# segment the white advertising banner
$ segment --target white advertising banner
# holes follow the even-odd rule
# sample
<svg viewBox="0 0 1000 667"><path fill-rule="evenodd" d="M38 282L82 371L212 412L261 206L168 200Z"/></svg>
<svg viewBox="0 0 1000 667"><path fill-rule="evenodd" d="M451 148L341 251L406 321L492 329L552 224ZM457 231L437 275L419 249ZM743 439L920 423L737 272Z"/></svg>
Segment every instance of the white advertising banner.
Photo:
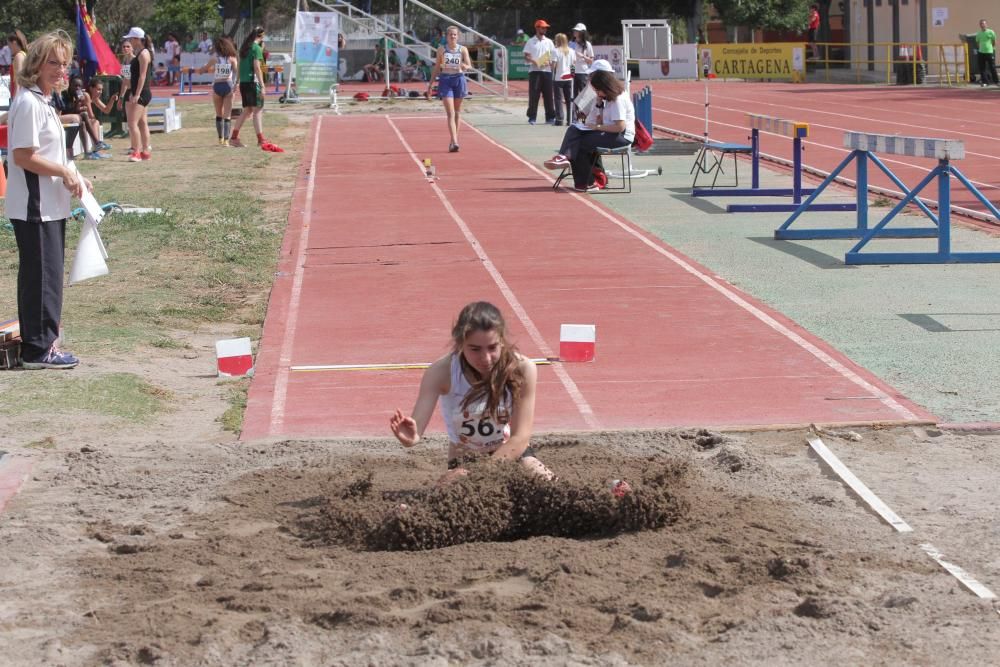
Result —
<svg viewBox="0 0 1000 667"><path fill-rule="evenodd" d="M650 60L639 60L639 79L647 80L652 79L698 79L698 61L697 44L674 44L672 48L672 61Z"/></svg>
<svg viewBox="0 0 1000 667"><path fill-rule="evenodd" d="M297 90L301 94L327 94L331 85L337 82L338 70L338 50L339 16L336 12L296 12L296 23L294 53Z"/></svg>

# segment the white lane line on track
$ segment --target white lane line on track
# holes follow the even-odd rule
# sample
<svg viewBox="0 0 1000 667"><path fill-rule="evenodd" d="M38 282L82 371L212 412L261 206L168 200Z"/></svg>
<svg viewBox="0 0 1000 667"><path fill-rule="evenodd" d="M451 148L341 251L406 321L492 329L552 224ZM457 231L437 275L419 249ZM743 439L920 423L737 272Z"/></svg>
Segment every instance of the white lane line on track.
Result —
<svg viewBox="0 0 1000 667"><path fill-rule="evenodd" d="M846 484L867 504L898 532L912 532L912 528L858 478L840 460L818 437L812 437L808 439L809 445Z"/></svg>
<svg viewBox="0 0 1000 667"><path fill-rule="evenodd" d="M748 104L776 107L786 115L789 110L800 111L811 116L821 115L879 124L911 128L922 131L942 132L941 128L902 122L895 120L889 120L885 117L872 118L850 114L841 113L808 107L799 107L756 99L750 99L735 97L726 95L725 100L730 103L742 102ZM948 135L960 135L981 141L991 141L996 140L997 136L980 134L958 130L947 130ZM704 102L699 102L682 98L658 95L654 91L653 99L657 98L704 107ZM716 108L741 113L746 113L745 109L741 108L736 109L719 106L710 102L710 108ZM817 126L846 131L846 128L816 124ZM953 118L943 119L953 123ZM992 159L1000 159L991 155ZM884 135L889 132L879 132Z"/></svg>
<svg viewBox="0 0 1000 667"><path fill-rule="evenodd" d="M324 116L318 115L316 121L304 211L294 263L295 265L291 291L275 381L269 432L270 435L277 435L283 426L291 359L301 297L305 261L312 216L312 206L316 180L316 170L319 140Z"/></svg>
<svg viewBox="0 0 1000 667"><path fill-rule="evenodd" d="M444 191L434 181L430 185L446 210L457 225L473 250L497 285L506 300L528 332L532 340L546 358L556 356L524 308L465 221L454 208ZM553 369L580 414L589 428L595 430L600 429L600 425L591 407L565 368L556 363ZM423 166L420 160L406 140L392 118L386 115L387 120L418 169L423 173Z"/></svg>
<svg viewBox="0 0 1000 667"><path fill-rule="evenodd" d="M930 169L908 162L902 161L885 156L879 154L879 159L885 164L916 169L925 175L929 173ZM808 139L806 144L832 150L845 155L851 151L842 146L835 146L818 142L812 139ZM697 116L679 113L675 110L670 110L654 107L653 110L665 113L671 115L694 119L703 122L705 118ZM734 124L710 119L710 125L716 125L739 129L750 133L750 129L743 125ZM970 182L982 190L991 189L1000 189L1000 186L993 184L984 182L969 178ZM937 205L936 200L929 199L925 197L920 197L924 202L930 201ZM869 171L873 174L878 173L877 168ZM685 132L691 136L702 136L689 132ZM763 154L761 155L770 159L772 156ZM831 129L839 129L829 126L822 126ZM812 168L818 170L816 167L810 167Z"/></svg>
<svg viewBox="0 0 1000 667"><path fill-rule="evenodd" d="M591 199L574 192L570 193L603 217L634 237L649 248L673 262L773 330L786 338L846 379L878 399L884 405L905 420L917 420L917 416L886 393L872 384L816 346L803 338L710 276L702 272L677 255L641 234L628 223L594 203ZM550 182L555 182L552 177L529 162L512 150L500 144L474 126L470 128L488 141L510 155L515 159Z"/></svg>

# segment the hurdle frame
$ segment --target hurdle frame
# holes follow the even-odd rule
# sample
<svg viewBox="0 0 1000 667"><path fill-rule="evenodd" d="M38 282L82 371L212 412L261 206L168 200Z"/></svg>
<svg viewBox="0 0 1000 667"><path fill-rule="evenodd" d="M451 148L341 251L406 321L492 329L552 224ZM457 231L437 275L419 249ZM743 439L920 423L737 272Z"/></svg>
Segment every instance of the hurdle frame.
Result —
<svg viewBox="0 0 1000 667"><path fill-rule="evenodd" d="M857 132L844 132L844 145L852 151L774 233L774 238L780 240L858 238L858 242L845 255L845 265L871 264L984 263L1000 262L1000 252L953 252L951 248L951 179L952 175L999 220L1000 212L950 161L965 158L964 142L956 140L869 134ZM855 228L789 229L813 200L852 163L857 166L856 191L857 211ZM874 163L905 195L885 216L872 227L868 226L868 162ZM909 188L874 154L876 150L884 153L937 159L938 163L913 189ZM860 252L875 238L935 238L939 241L935 252ZM910 204L915 204L932 223L934 227L888 228L889 223ZM936 179L938 188L938 214L934 213L919 197L920 192Z"/></svg>
<svg viewBox="0 0 1000 667"><path fill-rule="evenodd" d="M815 193L815 188L802 188L802 162L803 140L809 136L809 127L807 123L758 114L748 113L747 118L751 133L749 151L751 158L751 188L738 189L738 172L736 176L736 187L725 192L725 196L740 197L792 197L792 203L730 204L726 208L729 213L782 212L793 212L803 203L803 196ZM760 131L792 139L792 166L793 188L760 188ZM853 211L857 205L853 203L811 203L810 210L821 211ZM735 165L737 153L746 153L745 145L735 144L723 144L718 147L706 146L705 150L718 150L724 157L726 153L733 153ZM715 180L711 188L698 188L693 186L692 197L715 195ZM718 171L722 171L721 160L716 160ZM699 166L697 159L695 167Z"/></svg>

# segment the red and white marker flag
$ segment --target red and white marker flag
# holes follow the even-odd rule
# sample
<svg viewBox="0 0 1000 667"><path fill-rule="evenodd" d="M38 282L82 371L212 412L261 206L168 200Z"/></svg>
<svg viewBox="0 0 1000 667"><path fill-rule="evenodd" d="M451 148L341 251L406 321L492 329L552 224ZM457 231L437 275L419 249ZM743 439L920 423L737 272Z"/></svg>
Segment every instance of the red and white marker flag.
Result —
<svg viewBox="0 0 1000 667"><path fill-rule="evenodd" d="M596 325L590 324L562 324L560 334L560 359L565 362L592 362L595 356L596 338Z"/></svg>
<svg viewBox="0 0 1000 667"><path fill-rule="evenodd" d="M253 373L253 359L250 338L244 338L220 340L216 342L217 366L219 377L225 377L242 376Z"/></svg>

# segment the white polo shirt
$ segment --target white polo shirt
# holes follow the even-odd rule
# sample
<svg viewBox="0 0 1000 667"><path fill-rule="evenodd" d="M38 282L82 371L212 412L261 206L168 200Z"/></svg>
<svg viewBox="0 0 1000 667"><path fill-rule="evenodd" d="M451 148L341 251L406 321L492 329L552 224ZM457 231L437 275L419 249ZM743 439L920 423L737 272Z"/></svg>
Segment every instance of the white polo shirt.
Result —
<svg viewBox="0 0 1000 667"><path fill-rule="evenodd" d="M552 64L556 55L553 41L545 36L542 37L532 36L524 46L523 52L532 56L535 63L542 61L541 67L533 63L529 67L530 72L552 72Z"/></svg>
<svg viewBox="0 0 1000 667"><path fill-rule="evenodd" d="M59 220L68 218L71 210L71 197L61 177L43 176L25 170L18 166L13 156L17 148L34 148L38 156L60 165L67 165L66 136L57 110L49 104L49 99L36 87L29 89L19 87L10 108L8 119L9 176L6 203L6 215L11 219L32 222Z"/></svg>
<svg viewBox="0 0 1000 667"><path fill-rule="evenodd" d="M628 93L623 91L614 101L605 101L603 109L595 105L590 111L586 120L587 124L596 124L600 116L602 124L611 124L623 119L626 128L622 132L624 139L630 142L635 139L635 110Z"/></svg>

